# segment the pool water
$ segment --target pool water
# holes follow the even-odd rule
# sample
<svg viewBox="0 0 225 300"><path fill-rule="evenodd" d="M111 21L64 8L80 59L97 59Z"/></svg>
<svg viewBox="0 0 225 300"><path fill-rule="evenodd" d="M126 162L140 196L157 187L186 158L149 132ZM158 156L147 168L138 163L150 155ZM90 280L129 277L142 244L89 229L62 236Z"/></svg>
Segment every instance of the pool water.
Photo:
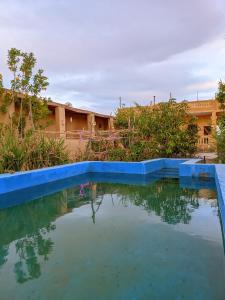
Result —
<svg viewBox="0 0 225 300"><path fill-rule="evenodd" d="M142 183L134 180L129 184L104 182L104 178L94 181L83 178L79 184L70 182L70 187L40 197L40 191L46 191L42 186L39 190L39 199L15 206L0 209L0 299L55 299L89 299L105 300L116 299L120 300L145 299L203 299L225 299L225 264L223 242L216 193L212 184L198 182L198 189L192 189L180 183L178 179L170 178L159 178ZM26 200L35 198L33 194L38 194L36 189L7 196L21 202L26 195Z"/></svg>

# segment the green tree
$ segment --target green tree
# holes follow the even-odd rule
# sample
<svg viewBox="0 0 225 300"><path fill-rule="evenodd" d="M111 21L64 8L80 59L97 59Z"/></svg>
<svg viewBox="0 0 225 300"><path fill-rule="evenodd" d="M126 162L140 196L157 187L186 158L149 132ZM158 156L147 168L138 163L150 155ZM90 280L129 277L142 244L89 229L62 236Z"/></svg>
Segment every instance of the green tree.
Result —
<svg viewBox="0 0 225 300"><path fill-rule="evenodd" d="M224 110L225 110L225 84L221 79L218 84L218 91L216 95L216 98L217 100L220 104L221 109Z"/></svg>
<svg viewBox="0 0 225 300"><path fill-rule="evenodd" d="M62 164L69 162L69 154L65 146L63 139L56 139L47 137L41 133L34 130L47 126L50 121L45 121L46 117L50 112L48 109L47 100L41 97L41 92L47 88L48 84L48 78L44 75L44 71L41 69L36 70L36 59L33 53L27 53L12 47L8 52L8 58L7 62L9 70L12 74L11 89L4 89L3 84L3 78L0 73L0 95L1 99L0 112L9 114L10 124L0 124L0 173L5 172L11 172L52 166ZM17 109L19 107L13 115L10 115L8 107L13 103ZM27 117L31 123L26 130L26 123Z"/></svg>
<svg viewBox="0 0 225 300"><path fill-rule="evenodd" d="M217 152L218 158L220 162L225 163L225 84L221 79L218 84L218 93L217 91L216 98L219 103L220 103L220 107L222 111L222 113L219 120L218 121L218 129L216 133L217 148Z"/></svg>
<svg viewBox="0 0 225 300"><path fill-rule="evenodd" d="M16 124L19 131L22 136L25 126L25 120L27 115L30 122L30 125L34 130L40 120L45 118L49 113L46 99L41 97L41 92L47 89L48 83L48 78L44 75L44 71L41 69L36 70L36 59L33 53L27 53L22 51L15 48L11 48L8 52L8 56L7 63L8 67L12 74L12 78L11 83L10 90L6 90L2 93L3 95L2 104L0 108L1 112L6 113L8 105L12 103L19 104L20 108L19 114L15 114L13 119ZM0 78L0 87L3 91L3 85L2 78Z"/></svg>
<svg viewBox="0 0 225 300"><path fill-rule="evenodd" d="M127 148L130 155L130 160L140 160L155 157L182 157L191 156L196 152L198 135L197 136L198 129L195 123L195 119L188 114L188 108L186 103L177 103L173 100L168 101L170 102L160 103L157 105L148 107L144 107L136 104L136 107L127 109L118 110L115 123L119 129L128 129L127 135L127 139L121 138L124 148Z"/></svg>

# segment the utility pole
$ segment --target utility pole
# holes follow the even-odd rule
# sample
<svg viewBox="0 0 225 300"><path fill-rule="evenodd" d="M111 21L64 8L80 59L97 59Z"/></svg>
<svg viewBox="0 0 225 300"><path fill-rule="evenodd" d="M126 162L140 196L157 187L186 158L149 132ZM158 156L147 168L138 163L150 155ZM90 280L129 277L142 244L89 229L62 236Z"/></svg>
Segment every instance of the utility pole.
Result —
<svg viewBox="0 0 225 300"><path fill-rule="evenodd" d="M119 97L119 107L122 108L122 99L123 98Z"/></svg>

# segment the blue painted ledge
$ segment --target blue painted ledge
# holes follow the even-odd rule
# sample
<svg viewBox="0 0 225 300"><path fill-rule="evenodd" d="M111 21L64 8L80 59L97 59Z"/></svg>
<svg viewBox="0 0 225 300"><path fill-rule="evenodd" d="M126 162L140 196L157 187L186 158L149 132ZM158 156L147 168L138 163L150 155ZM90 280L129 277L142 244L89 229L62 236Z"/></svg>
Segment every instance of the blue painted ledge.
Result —
<svg viewBox="0 0 225 300"><path fill-rule="evenodd" d="M161 159L156 159L139 162L102 162L98 161L82 162L35 170L23 172L19 172L12 174L4 174L0 175L0 194L6 193L52 182L88 173L101 173L124 174L148 174L166 168L178 169L180 177L206 177L215 178L215 165L211 164L200 164L198 159L167 159L163 158ZM222 169L225 165L218 165ZM220 177L222 172L220 170Z"/></svg>
<svg viewBox="0 0 225 300"><path fill-rule="evenodd" d="M220 211L222 224L224 236L225 238L225 165L215 165L215 181L217 189L217 193L218 197Z"/></svg>
<svg viewBox="0 0 225 300"><path fill-rule="evenodd" d="M188 160L182 159L154 159L141 162L102 162L98 161L82 162L35 170L22 172L18 172L13 174L6 174L0 175L0 194L22 189L51 182L58 180L64 179L75 176L88 173L106 173L133 174L148 174L159 170L165 168L171 168L178 169L179 165L187 161Z"/></svg>
<svg viewBox="0 0 225 300"><path fill-rule="evenodd" d="M82 162L59 166L23 172L19 172L12 174L4 174L0 175L0 196L10 192L15 192L24 189L50 183L75 176L91 173L126 174L133 175L131 174L142 175L149 174L164 168L170 168L178 170L181 182L186 183L188 178L189 183L191 178L196 178L203 177L214 178L216 184L219 202L220 210L222 218L224 233L225 231L225 165L205 164L201 164L199 159L167 159L164 158L160 159L147 160L142 162L103 162L97 161L91 162Z"/></svg>

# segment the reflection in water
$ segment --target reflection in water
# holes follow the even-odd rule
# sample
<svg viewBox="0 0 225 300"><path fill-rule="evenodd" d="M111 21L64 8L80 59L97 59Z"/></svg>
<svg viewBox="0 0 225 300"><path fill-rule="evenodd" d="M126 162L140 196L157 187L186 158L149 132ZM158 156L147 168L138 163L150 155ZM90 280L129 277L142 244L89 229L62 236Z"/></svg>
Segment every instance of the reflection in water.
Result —
<svg viewBox="0 0 225 300"><path fill-rule="evenodd" d="M16 258L13 269L18 283L23 283L29 280L40 277L42 272L41 268L42 262L49 259L54 247L54 242L52 241L51 234L56 228L55 221L61 216L70 212L75 208L85 205L90 205L90 215L94 224L96 223L97 215L105 198L105 195L109 195L114 206L114 199L119 199L119 202L125 207L131 205L140 206L150 214L152 213L161 217L162 221L171 224L183 223L188 224L192 217L192 212L199 207L199 197L216 198L215 193L209 190L205 189L201 191L184 188L179 188L178 181L173 179L161 179L149 185L137 186L133 185L102 183L97 184L89 182L76 187L70 188L25 204L0 211L0 268L5 264L10 253L15 252ZM215 200L211 203L215 205Z"/></svg>
<svg viewBox="0 0 225 300"><path fill-rule="evenodd" d="M44 260L48 260L48 257L53 247L53 243L50 238L45 238L45 235L52 230L56 229L54 225L50 225L40 230L36 233L29 237L18 240L15 245L17 256L18 254L18 262L15 263L14 270L18 282L21 283L25 282L30 279L37 278L41 275L41 271L40 264L37 258L43 256Z"/></svg>
<svg viewBox="0 0 225 300"><path fill-rule="evenodd" d="M125 206L129 206L129 203L133 203L134 205L143 207L148 213L154 212L156 215L161 216L162 220L170 224L175 224L180 222L187 223L190 221L193 209L198 208L198 199L196 191L181 189L176 189L176 182L166 180L169 182L166 184L161 181L157 182L150 186L144 186L138 189L134 186L126 186L114 185L113 188L112 193L117 193L117 195L120 199L121 203ZM104 194L104 189L109 192L107 185L102 185L102 190Z"/></svg>

